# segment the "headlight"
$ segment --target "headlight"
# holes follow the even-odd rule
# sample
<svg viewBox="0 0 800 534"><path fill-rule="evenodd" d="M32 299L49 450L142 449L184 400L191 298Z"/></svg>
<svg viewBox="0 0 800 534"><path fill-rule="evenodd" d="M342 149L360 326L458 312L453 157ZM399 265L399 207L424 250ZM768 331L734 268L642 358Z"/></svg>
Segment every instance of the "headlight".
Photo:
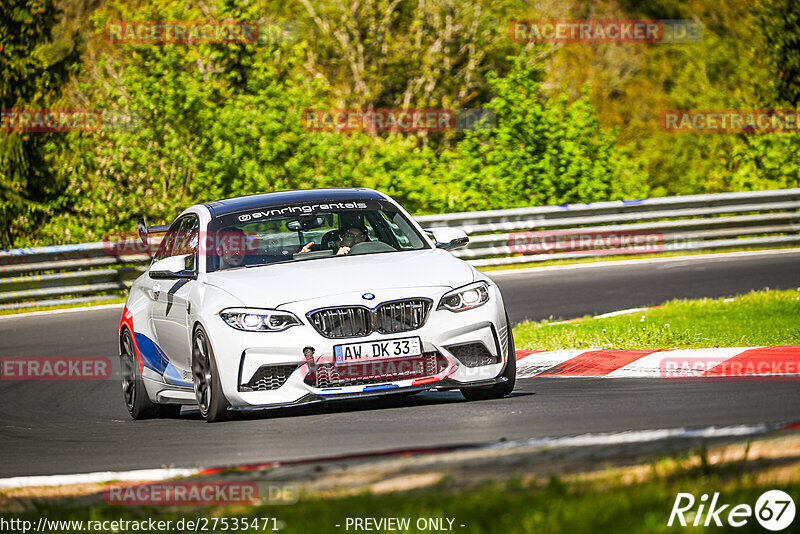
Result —
<svg viewBox="0 0 800 534"><path fill-rule="evenodd" d="M276 310L251 308L231 308L220 311L220 317L230 326L236 329L246 331L264 331L277 332L285 330L293 326L300 325L301 321L293 314L289 312Z"/></svg>
<svg viewBox="0 0 800 534"><path fill-rule="evenodd" d="M446 309L455 312L459 312L478 307L489 301L489 290L486 282L477 282L452 291L444 295L441 300L437 309Z"/></svg>

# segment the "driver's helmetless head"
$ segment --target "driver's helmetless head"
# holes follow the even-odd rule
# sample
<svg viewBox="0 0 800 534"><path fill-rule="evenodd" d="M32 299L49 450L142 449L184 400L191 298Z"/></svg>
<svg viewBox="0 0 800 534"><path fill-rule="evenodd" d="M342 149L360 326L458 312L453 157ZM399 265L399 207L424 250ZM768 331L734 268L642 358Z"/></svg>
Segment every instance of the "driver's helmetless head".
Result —
<svg viewBox="0 0 800 534"><path fill-rule="evenodd" d="M357 227L352 227L344 231L341 235L340 242L340 246L347 247L351 247L356 244L366 241L366 236L363 230Z"/></svg>
<svg viewBox="0 0 800 534"><path fill-rule="evenodd" d="M219 233L218 238L217 254L220 258L220 268L233 268L241 266L244 262L245 256L245 235L242 230L234 228L229 228Z"/></svg>

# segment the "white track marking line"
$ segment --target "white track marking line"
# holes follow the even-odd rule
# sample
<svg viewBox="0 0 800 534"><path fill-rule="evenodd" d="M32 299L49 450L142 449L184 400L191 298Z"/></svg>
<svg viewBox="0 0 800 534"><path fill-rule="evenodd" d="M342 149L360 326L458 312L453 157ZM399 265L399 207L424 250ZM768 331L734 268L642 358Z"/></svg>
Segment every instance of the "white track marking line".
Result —
<svg viewBox="0 0 800 534"><path fill-rule="evenodd" d="M199 473L201 469L160 468L162 469L149 469L113 472L110 471L78 474L33 476L24 476L0 479L0 488L45 487L78 484L104 483L114 481L159 481L179 477L187 477Z"/></svg>
<svg viewBox="0 0 800 534"><path fill-rule="evenodd" d="M633 308L615 311L610 312L594 316L593 319L598 319L614 317L638 312L645 311L652 309L654 307L642 307L638 308Z"/></svg>
<svg viewBox="0 0 800 534"><path fill-rule="evenodd" d="M660 308L662 306L653 306L649 307L633 308L614 311L590 317L587 319L600 319L613 317ZM545 323L543 326L547 326L567 324L575 323L583 321L584 317L578 317L572 319L554 322Z"/></svg>
<svg viewBox="0 0 800 534"><path fill-rule="evenodd" d="M684 428L647 430L606 433L585 434L576 436L535 438L526 440L509 441L486 446L491 449L502 449L522 447L569 447L611 445L629 443L639 443L678 438L701 438L734 437L746 436L763 433L780 427L782 425L772 424L759 424L757 425L743 425L720 427L707 427L695 429Z"/></svg>

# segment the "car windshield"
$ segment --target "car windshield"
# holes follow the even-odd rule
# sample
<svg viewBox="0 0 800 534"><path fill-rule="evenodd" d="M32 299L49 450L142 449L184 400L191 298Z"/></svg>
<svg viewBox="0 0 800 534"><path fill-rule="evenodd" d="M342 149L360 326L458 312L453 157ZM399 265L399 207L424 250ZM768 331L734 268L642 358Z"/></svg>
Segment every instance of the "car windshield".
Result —
<svg viewBox="0 0 800 534"><path fill-rule="evenodd" d="M219 216L211 221L206 246L208 253L208 272L289 262L309 261L324 258L397 252L429 248L428 244L403 214L389 202L370 200L352 200L354 201L268 207Z"/></svg>

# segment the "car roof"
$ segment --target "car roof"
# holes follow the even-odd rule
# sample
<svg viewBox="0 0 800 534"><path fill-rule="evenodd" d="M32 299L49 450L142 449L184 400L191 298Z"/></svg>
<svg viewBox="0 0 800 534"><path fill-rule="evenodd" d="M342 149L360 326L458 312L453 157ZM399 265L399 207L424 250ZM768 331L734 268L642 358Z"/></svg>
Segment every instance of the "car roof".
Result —
<svg viewBox="0 0 800 534"><path fill-rule="evenodd" d="M312 189L283 191L251 195L209 202L204 204L209 209L212 217L218 217L242 211L306 203L342 202L346 201L371 199L378 200L386 200L385 196L379 192L368 188L332 188L330 189Z"/></svg>

